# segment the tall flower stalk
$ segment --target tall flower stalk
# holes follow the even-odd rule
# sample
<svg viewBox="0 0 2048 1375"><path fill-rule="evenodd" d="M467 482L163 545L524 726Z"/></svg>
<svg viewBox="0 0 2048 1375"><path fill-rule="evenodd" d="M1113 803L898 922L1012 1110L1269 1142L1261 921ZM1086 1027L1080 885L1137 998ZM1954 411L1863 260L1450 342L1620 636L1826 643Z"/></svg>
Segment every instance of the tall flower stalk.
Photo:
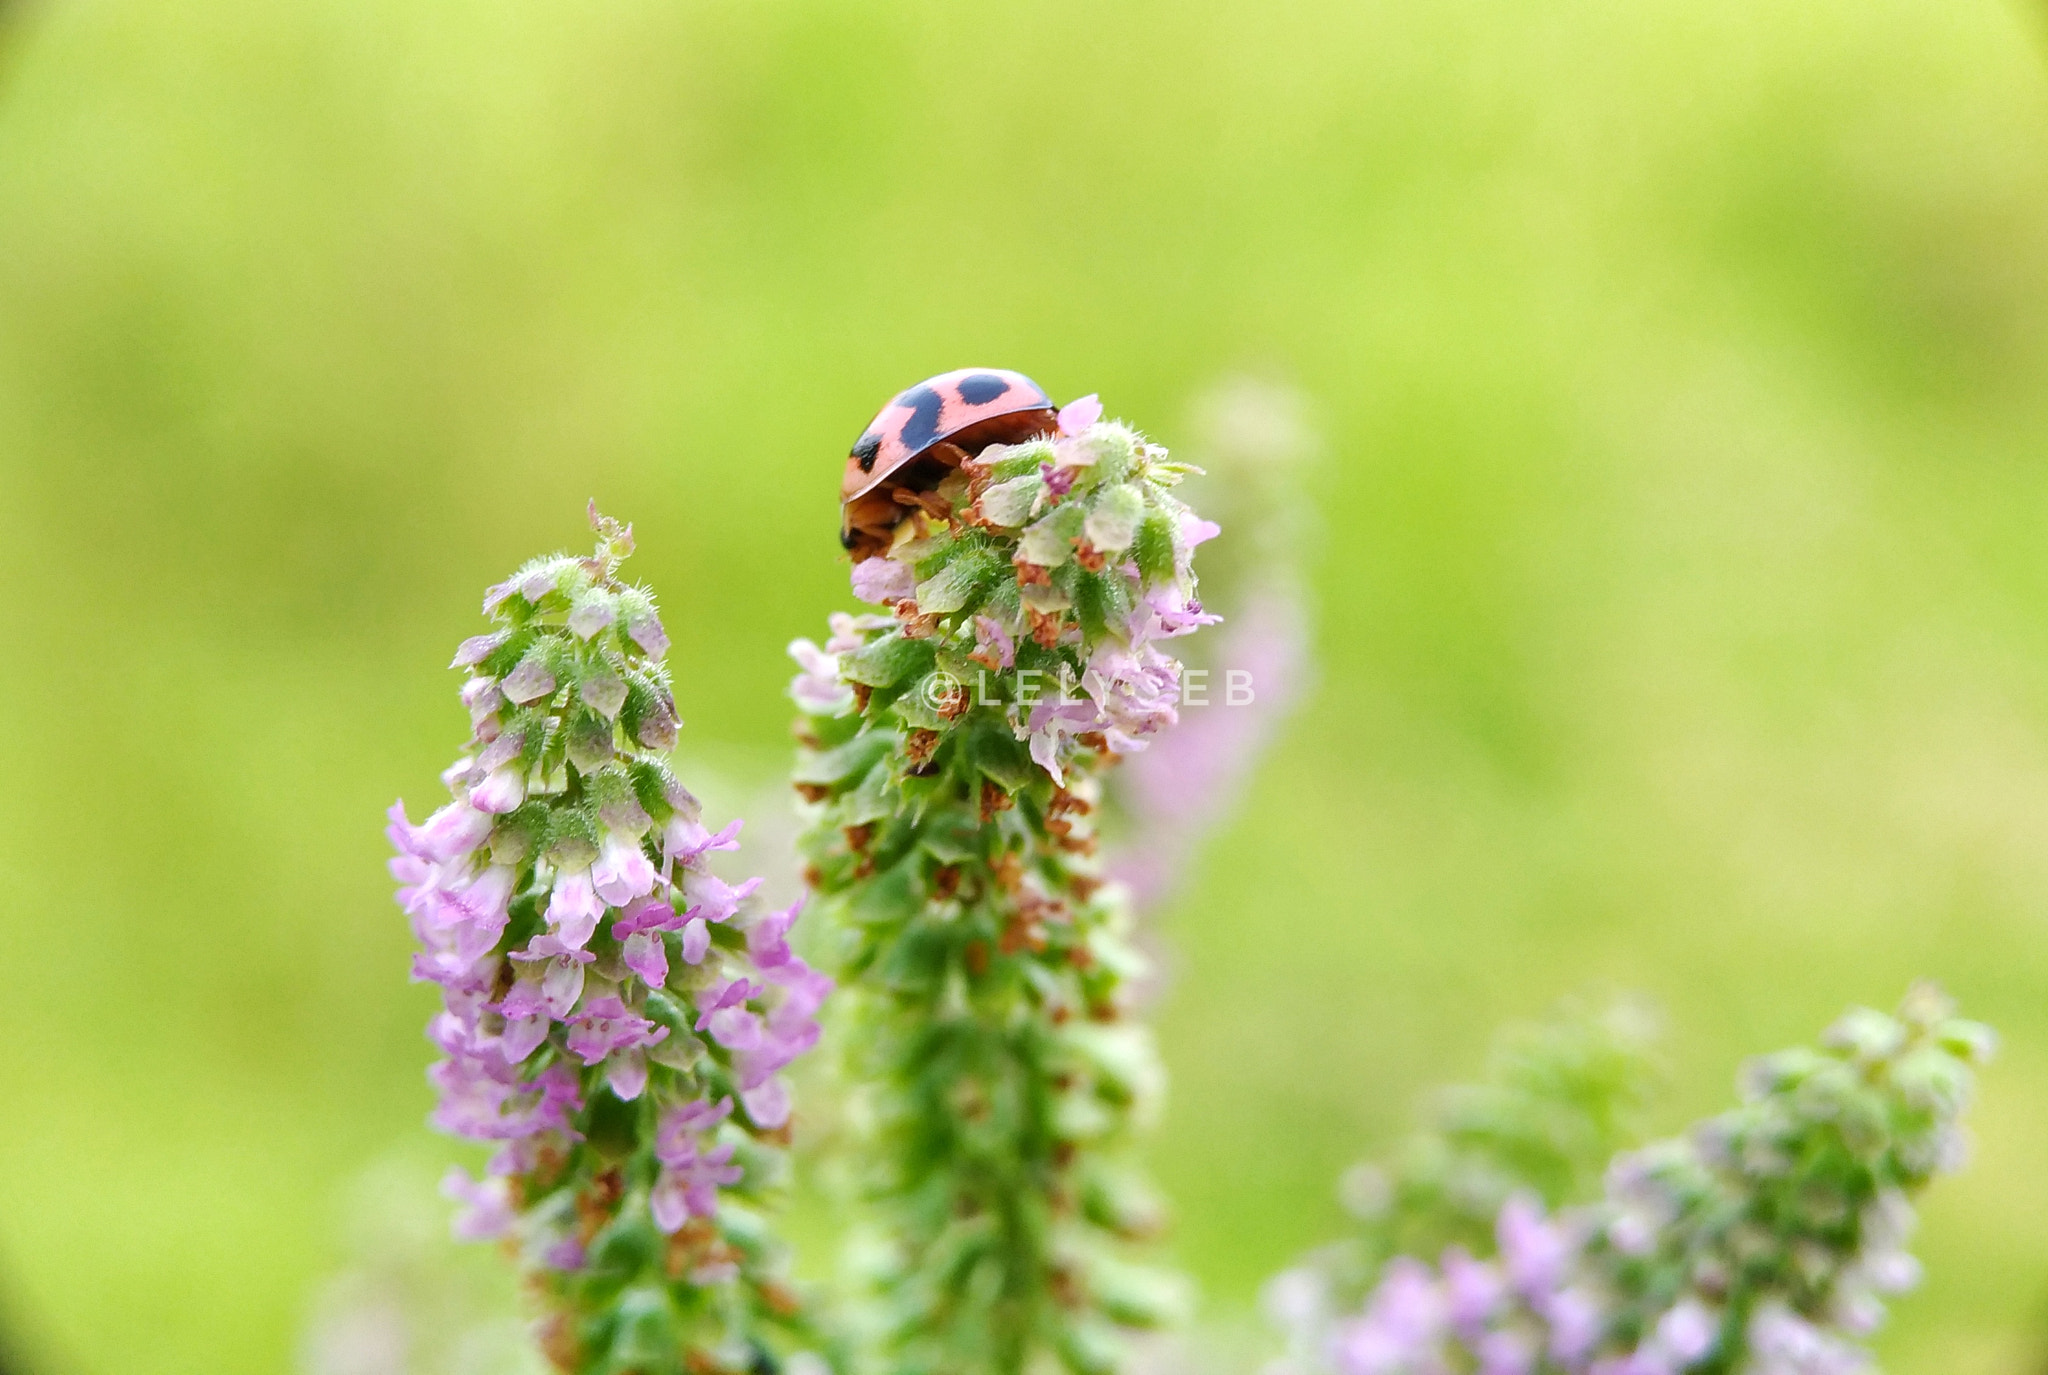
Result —
<svg viewBox="0 0 2048 1375"><path fill-rule="evenodd" d="M482 1182L453 1170L445 1189L465 1205L456 1230L473 1239L502 1238L519 1257L546 1309L542 1346L563 1372L673 1375L772 1370L817 1340L798 1295L780 1275L778 1251L754 1206L777 1186L792 1103L780 1071L817 1039L816 1013L831 982L793 955L786 940L797 910L769 911L753 894L757 879L733 887L708 871L708 854L736 848L739 822L711 833L696 800L663 763L679 728L663 658L668 642L649 592L618 580L632 532L592 510L596 555L538 558L489 591L483 606L496 628L463 643L455 658L473 731L467 752L442 775L454 798L416 826L399 803L390 811L399 899L421 944L414 977L439 985L444 1003L428 1034L443 1056L429 1074L439 1094L433 1125L462 1138L499 1144Z"/></svg>
<svg viewBox="0 0 2048 1375"><path fill-rule="evenodd" d="M1911 1198L1938 1173L1956 1168L1964 1151L1959 1120L1992 1039L1985 1027L1956 1018L1946 997L1924 986L1911 993L1896 1015L1854 1010L1827 1032L1820 1047L1789 1050L1755 1061L1744 1075L1744 1104L1672 1140L1616 1157L1598 1201L1550 1212L1533 1192L1516 1194L1498 1211L1489 1245L1452 1244L1434 1256L1402 1255L1387 1261L1363 1305L1344 1314L1316 1301L1321 1275L1311 1267L1287 1281L1296 1353L1274 1373L1334 1370L1340 1375L1428 1375L1455 1370L1494 1375L1679 1375L1853 1375L1871 1368L1861 1341L1883 1319L1883 1299L1913 1286L1920 1268L1904 1247L1914 1218Z"/></svg>
<svg viewBox="0 0 2048 1375"><path fill-rule="evenodd" d="M846 1046L875 1233L868 1276L880 1300L869 1356L892 1375L1010 1375L1051 1362L1091 1375L1119 1368L1119 1330L1165 1322L1183 1302L1177 1279L1133 1261L1128 1249L1161 1226L1161 1206L1128 1162L1132 1133L1156 1108L1163 1081L1147 1029L1130 1018L1131 980L1140 970L1122 890L1102 883L1094 830L1102 773L1178 717L1181 665L1161 645L1212 620L1195 600L1191 553L1214 532L1171 494L1186 469L1086 398L1061 411L1057 435L982 451L917 500L886 552L854 566L854 593L890 614L834 617L827 643L797 642L801 751L796 778L810 815L803 850L844 989Z"/></svg>

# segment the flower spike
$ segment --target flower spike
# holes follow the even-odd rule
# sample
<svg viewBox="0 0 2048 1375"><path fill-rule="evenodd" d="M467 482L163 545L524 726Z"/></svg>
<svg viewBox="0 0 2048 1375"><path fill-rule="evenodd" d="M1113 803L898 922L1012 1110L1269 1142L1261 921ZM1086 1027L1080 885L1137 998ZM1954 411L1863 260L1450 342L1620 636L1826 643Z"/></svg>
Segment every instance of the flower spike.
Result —
<svg viewBox="0 0 2048 1375"><path fill-rule="evenodd" d="M748 883L733 889L705 870L708 853L736 848L737 823L714 835L663 759L678 722L662 654L667 642L651 595L617 580L632 532L591 507L596 554L535 559L488 593L484 607L498 628L464 643L457 655L474 734L466 755L445 776L454 798L416 826L398 804L389 813L399 900L420 943L414 977L440 985L444 1005L428 1032L444 1057L429 1072L440 1099L430 1119L441 1131L499 1146L481 1182L456 1169L443 1188L464 1207L454 1226L465 1239L508 1238L546 1305L542 1346L562 1372L679 1375L782 1369L819 1343L803 1302L781 1273L779 1252L752 1208L778 1182L791 1098L780 1072L817 1039L816 1014L830 985L783 941L797 912L769 912Z"/></svg>
<svg viewBox="0 0 2048 1375"><path fill-rule="evenodd" d="M1167 1322L1185 1302L1178 1277L1137 1264L1127 1253L1160 1225L1162 1209L1125 1160L1134 1130L1156 1109L1163 1079L1147 1029L1132 1017L1132 980L1141 970L1122 888L1104 884L1094 830L1102 773L1178 719L1181 667L1165 643L1213 621L1195 598L1192 550L1215 531L1172 495L1185 469L1088 398L1060 411L1056 434L975 452L906 511L882 551L853 565L853 592L882 613L833 616L827 642L794 644L802 748L795 783L809 810L806 874L840 958L852 1079L860 1087L869 1192L884 1243L875 1285L883 1311L870 1363L895 1375L1014 1375L1050 1360L1085 1375L1121 1369L1119 1331Z"/></svg>

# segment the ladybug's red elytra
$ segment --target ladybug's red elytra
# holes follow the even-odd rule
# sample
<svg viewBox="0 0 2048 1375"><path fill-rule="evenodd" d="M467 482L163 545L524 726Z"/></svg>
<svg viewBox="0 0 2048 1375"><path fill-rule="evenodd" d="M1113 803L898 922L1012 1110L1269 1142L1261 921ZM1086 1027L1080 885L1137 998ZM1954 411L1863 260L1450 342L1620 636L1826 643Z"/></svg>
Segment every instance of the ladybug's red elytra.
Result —
<svg viewBox="0 0 2048 1375"><path fill-rule="evenodd" d="M1055 429L1058 411L1042 388L1019 372L992 368L964 368L934 376L898 394L870 422L850 452L842 483L842 543L857 559L886 551L893 531L912 506L897 497L931 491L950 472L991 444L1018 442Z"/></svg>

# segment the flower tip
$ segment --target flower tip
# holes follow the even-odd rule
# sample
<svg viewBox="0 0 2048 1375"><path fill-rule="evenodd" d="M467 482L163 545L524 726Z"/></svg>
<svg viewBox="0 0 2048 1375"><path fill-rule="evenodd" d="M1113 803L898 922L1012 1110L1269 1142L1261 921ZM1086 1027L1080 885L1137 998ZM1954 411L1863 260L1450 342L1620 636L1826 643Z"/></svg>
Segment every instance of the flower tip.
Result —
<svg viewBox="0 0 2048 1375"><path fill-rule="evenodd" d="M1057 424L1060 435L1071 436L1084 432L1100 420L1103 410L1098 394L1092 393L1069 403L1058 411Z"/></svg>

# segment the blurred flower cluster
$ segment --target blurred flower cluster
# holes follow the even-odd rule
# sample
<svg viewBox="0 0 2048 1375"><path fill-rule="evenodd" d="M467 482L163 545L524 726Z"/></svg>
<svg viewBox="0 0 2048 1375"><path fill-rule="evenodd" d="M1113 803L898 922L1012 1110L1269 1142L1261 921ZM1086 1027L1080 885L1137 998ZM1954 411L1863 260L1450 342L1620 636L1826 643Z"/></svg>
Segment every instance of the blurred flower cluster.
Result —
<svg viewBox="0 0 2048 1375"><path fill-rule="evenodd" d="M1108 781L1109 802L1124 824L1115 840L1109 868L1141 910L1160 904L1191 872L1204 840L1238 805L1264 754L1314 675L1310 628L1312 606L1305 566L1316 539L1306 477L1321 448L1300 392L1284 385L1239 377L1216 386L1198 399L1191 424L1204 475L1199 479L1205 507L1230 527L1231 537L1204 550L1204 607L1224 613L1222 626L1186 654L1189 711Z"/></svg>
<svg viewBox="0 0 2048 1375"><path fill-rule="evenodd" d="M1991 1043L1988 1030L1957 1018L1944 996L1925 986L1912 992L1896 1015L1854 1010L1826 1032L1819 1047L1764 1056L1744 1072L1744 1104L1674 1139L1615 1156L1597 1200L1552 1210L1534 1185L1556 1172L1540 1170L1500 1205L1487 1239L1453 1241L1439 1251L1383 1255L1361 1305L1346 1292L1358 1277L1341 1250L1282 1276L1269 1289L1269 1307L1290 1332L1291 1355L1269 1369L1276 1375L1424 1375L1464 1369L1491 1375L1676 1375L1682 1371L1749 1371L1759 1375L1848 1375L1869 1368L1860 1341L1882 1320L1884 1298L1913 1286L1919 1266L1903 1248L1913 1221L1911 1196L1963 1157L1959 1118ZM1471 1211L1452 1202L1448 1231L1465 1231ZM1548 1114L1540 1094L1520 1104L1531 1123Z"/></svg>

